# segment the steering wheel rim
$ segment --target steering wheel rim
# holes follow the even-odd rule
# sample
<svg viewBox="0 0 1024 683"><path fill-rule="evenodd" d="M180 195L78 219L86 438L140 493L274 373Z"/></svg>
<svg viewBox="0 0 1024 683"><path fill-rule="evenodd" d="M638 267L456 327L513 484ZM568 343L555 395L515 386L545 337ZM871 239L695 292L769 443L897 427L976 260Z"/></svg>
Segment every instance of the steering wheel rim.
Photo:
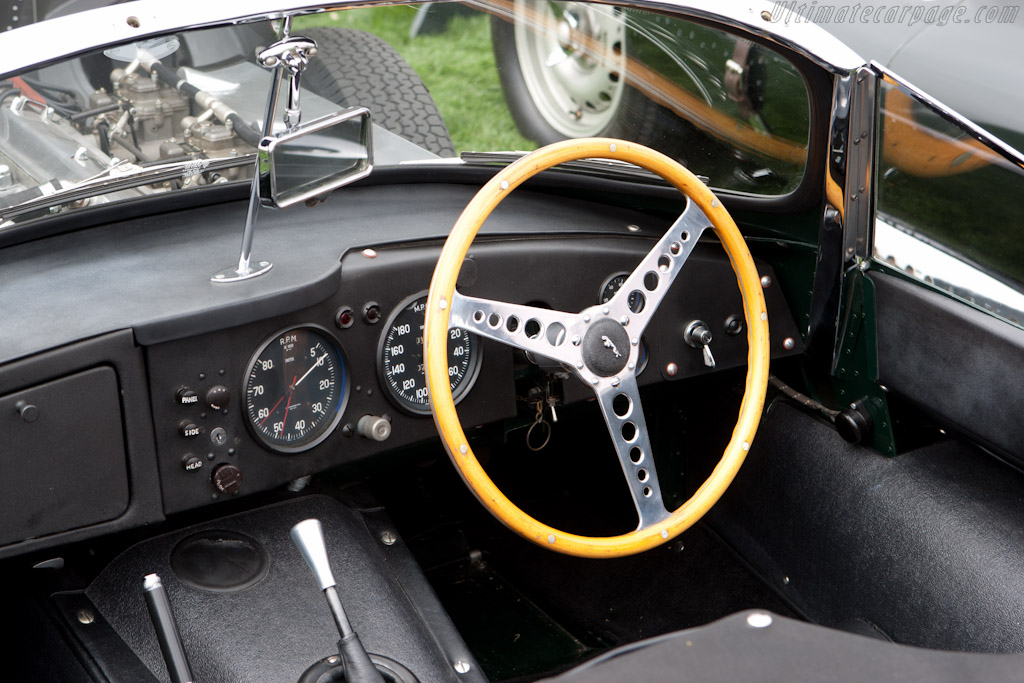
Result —
<svg viewBox="0 0 1024 683"><path fill-rule="evenodd" d="M480 502L501 522L531 542L566 554L593 558L631 555L661 545L691 527L724 493L746 456L760 420L768 382L769 336L766 306L758 272L737 225L713 193L689 170L665 155L635 143L604 138L571 139L543 147L507 166L482 188L463 211L445 242L431 281L424 326L424 362L431 407L437 429L457 471ZM455 286L463 260L483 222L506 195L535 174L559 164L585 158L604 158L626 161L652 171L667 180L688 198L687 209L632 275L639 273L653 256L674 278L705 227L714 229L730 259L740 289L746 321L748 349L746 386L736 425L717 467L691 498L675 510L647 525L636 494L634 499L641 522L636 530L616 536L592 537L564 532L538 521L520 509L496 487L477 460L458 419L448 380L447 347L449 324L453 309L471 332L488 335L523 349L526 340L510 341L518 330L505 334L503 324L487 329L487 315L479 317L491 302L469 299L456 292ZM623 366L613 375L602 377L589 366L575 373L593 384L600 400L601 388L636 377ZM500 311L520 311L547 320L557 320L541 311L502 303ZM690 241L688 231L679 232L679 225L699 225L700 221L707 222ZM680 233L690 244L681 256L678 252ZM591 322L588 308L571 320ZM463 310L474 310L477 320L467 322ZM665 246L669 244L680 265L672 263ZM615 430L606 411L606 421L615 440ZM624 285L619 292L627 298L629 289ZM578 343L576 336L565 350ZM670 278L660 295L671 286ZM629 468L619 453L625 471Z"/></svg>

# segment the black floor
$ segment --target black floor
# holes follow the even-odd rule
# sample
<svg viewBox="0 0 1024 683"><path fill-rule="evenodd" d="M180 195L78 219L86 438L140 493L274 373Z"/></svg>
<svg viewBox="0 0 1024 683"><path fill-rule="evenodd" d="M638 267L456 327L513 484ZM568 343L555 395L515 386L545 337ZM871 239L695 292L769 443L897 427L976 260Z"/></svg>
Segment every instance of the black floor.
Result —
<svg viewBox="0 0 1024 683"><path fill-rule="evenodd" d="M793 617L793 611L749 570L710 530L698 525L669 544L630 558L590 560L561 555L526 541L497 523L467 491L442 452L433 462L416 468L396 467L377 489L389 512L488 677L495 681L530 680L550 675L618 645L709 622L747 608L762 608ZM579 521L580 510L597 511L601 506L585 502L576 507L570 494L560 503L576 511L565 515L567 523L600 529L636 524L629 519ZM561 493L546 491L547 501L527 501L537 508L557 509ZM619 518L625 507L614 502L604 507ZM583 482L583 490L594 491Z"/></svg>

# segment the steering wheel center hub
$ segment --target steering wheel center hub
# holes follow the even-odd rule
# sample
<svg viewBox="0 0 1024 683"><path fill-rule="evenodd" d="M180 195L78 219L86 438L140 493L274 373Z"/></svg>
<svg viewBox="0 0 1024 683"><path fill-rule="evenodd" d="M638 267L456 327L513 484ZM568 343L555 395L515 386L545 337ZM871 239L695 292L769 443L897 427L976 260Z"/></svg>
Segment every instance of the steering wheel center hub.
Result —
<svg viewBox="0 0 1024 683"><path fill-rule="evenodd" d="M587 368L596 375L603 377L608 377L616 375L626 366L630 353L630 341L628 335L619 323L608 318L604 318L592 324L584 336L581 347L582 357Z"/></svg>

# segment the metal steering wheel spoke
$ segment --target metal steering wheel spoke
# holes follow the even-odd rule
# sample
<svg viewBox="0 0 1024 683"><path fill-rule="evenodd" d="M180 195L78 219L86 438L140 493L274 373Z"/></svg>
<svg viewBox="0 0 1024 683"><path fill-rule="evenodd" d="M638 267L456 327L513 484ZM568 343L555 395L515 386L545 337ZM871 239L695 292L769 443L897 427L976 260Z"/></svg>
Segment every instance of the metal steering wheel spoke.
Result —
<svg viewBox="0 0 1024 683"><path fill-rule="evenodd" d="M577 370L582 366L581 354L579 346L583 324L581 315L523 305L465 296L456 291L452 296L449 326L463 328L481 337L492 339L513 347L555 360Z"/></svg>
<svg viewBox="0 0 1024 683"><path fill-rule="evenodd" d="M638 335L645 330L704 231L711 227L711 222L694 201L688 201L685 210L629 275L612 298L604 306L609 309L608 315L628 323L631 334Z"/></svg>
<svg viewBox="0 0 1024 683"><path fill-rule="evenodd" d="M609 382L604 382L594 389L639 518L637 530L642 530L669 517L671 512L665 508L651 447L635 375L631 372L624 372Z"/></svg>

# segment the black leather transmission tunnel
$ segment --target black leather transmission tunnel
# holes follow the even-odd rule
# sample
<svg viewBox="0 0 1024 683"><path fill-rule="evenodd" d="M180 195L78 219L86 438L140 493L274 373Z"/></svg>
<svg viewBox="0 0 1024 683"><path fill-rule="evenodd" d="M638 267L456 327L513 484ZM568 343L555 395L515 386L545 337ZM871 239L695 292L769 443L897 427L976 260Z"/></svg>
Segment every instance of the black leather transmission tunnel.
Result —
<svg viewBox="0 0 1024 683"><path fill-rule="evenodd" d="M419 683L410 670L396 661L384 656L367 653L352 626L339 598L334 577L329 565L321 522L317 519L307 519L295 525L291 530L292 538L315 577L326 598L333 618L341 636L338 642L338 654L328 656L314 663L299 677L299 683ZM144 578L144 594L160 647L172 683L194 683L191 669L166 591L158 575L154 573Z"/></svg>

